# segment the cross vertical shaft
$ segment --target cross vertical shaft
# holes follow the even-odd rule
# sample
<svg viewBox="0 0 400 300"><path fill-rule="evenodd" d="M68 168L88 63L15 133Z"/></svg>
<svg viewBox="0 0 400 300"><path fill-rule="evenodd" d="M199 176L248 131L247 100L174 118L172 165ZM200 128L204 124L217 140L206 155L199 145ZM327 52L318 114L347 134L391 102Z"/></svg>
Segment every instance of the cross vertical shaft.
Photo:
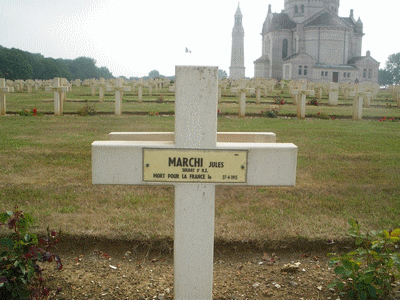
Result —
<svg viewBox="0 0 400 300"><path fill-rule="evenodd" d="M215 184L175 184L175 215L174 238L174 289L175 299L212 299L213 265L215 192ZM217 77L218 67L184 67L176 66L176 101L175 124L175 143L177 148L210 149L216 149L217 133L217 112L218 92Z"/></svg>

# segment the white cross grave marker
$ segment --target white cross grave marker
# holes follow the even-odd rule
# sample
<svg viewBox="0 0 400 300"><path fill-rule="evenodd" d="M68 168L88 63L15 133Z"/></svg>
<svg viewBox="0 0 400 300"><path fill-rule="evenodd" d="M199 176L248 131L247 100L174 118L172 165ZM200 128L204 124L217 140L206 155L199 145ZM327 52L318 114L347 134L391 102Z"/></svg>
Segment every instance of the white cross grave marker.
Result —
<svg viewBox="0 0 400 300"><path fill-rule="evenodd" d="M46 87L46 91L53 91L54 93L54 115L57 116L61 116L63 113L63 93L65 93L69 91L69 87L67 86L62 86L61 81L62 83L62 79L57 77L53 79L53 86L50 86Z"/></svg>
<svg viewBox="0 0 400 300"><path fill-rule="evenodd" d="M239 81L239 86L231 89L232 92L238 93L240 94L239 105L239 117L245 117L246 103L246 92L249 91L254 94L255 90L254 88L247 88L247 80L243 79Z"/></svg>
<svg viewBox="0 0 400 300"><path fill-rule="evenodd" d="M140 102L141 104L142 100L142 92L144 84L143 80L141 77L139 80L138 86L137 84L138 88L138 102Z"/></svg>
<svg viewBox="0 0 400 300"><path fill-rule="evenodd" d="M253 87L255 88L256 96L256 104L260 104L261 102L261 90L263 86L263 80L260 78L253 78Z"/></svg>
<svg viewBox="0 0 400 300"><path fill-rule="evenodd" d="M107 91L115 91L115 115L117 116L121 116L122 114L122 102L123 94L124 90L126 92L130 91L130 87L128 86L123 86L123 78L117 78L116 81L116 85L113 87L107 87Z"/></svg>
<svg viewBox="0 0 400 300"><path fill-rule="evenodd" d="M92 166L93 184L174 185L175 198L174 245L174 295L177 300L212 300L215 191L215 185L291 186L295 184L296 176L297 148L294 144L217 142L218 67L196 67L176 66L176 100L174 141L115 141L93 142L92 147Z"/></svg>
<svg viewBox="0 0 400 300"><path fill-rule="evenodd" d="M34 85L34 81L30 79L25 81L25 85L27 86L27 92L30 93L32 92L32 88Z"/></svg>
<svg viewBox="0 0 400 300"><path fill-rule="evenodd" d="M97 80L95 78L93 78L90 80L91 94L93 96L97 95L96 94L96 92Z"/></svg>
<svg viewBox="0 0 400 300"><path fill-rule="evenodd" d="M338 105L339 91L339 84L337 83L332 82L330 83L329 98L329 105L333 106L337 106Z"/></svg>
<svg viewBox="0 0 400 300"><path fill-rule="evenodd" d="M105 93L106 87L107 89L106 83L104 78L100 78L98 86L99 86L99 102L102 103L105 101Z"/></svg>
<svg viewBox="0 0 400 300"><path fill-rule="evenodd" d="M10 88L5 86L5 80L4 78L0 78L0 115L6 115L6 93L13 92L14 89L12 87Z"/></svg>
<svg viewBox="0 0 400 300"><path fill-rule="evenodd" d="M313 96L315 95L315 91L313 90L307 90L307 83L302 81L300 90L298 90L298 92L301 96L302 97L298 99L297 106L297 118L302 119L304 119L306 114L306 99L307 95Z"/></svg>
<svg viewBox="0 0 400 300"><path fill-rule="evenodd" d="M362 120L364 96L366 93L363 86L359 84L357 84L352 92L350 92L350 96L354 97L353 101L352 120L359 121L357 120Z"/></svg>

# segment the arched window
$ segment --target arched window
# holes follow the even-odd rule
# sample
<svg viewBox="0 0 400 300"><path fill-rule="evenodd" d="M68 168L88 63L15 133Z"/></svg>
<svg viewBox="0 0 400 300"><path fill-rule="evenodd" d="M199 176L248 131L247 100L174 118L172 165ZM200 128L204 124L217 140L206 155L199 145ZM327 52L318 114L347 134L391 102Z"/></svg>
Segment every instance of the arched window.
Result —
<svg viewBox="0 0 400 300"><path fill-rule="evenodd" d="M286 39L283 40L282 53L282 59L285 59L288 55L288 40Z"/></svg>
<svg viewBox="0 0 400 300"><path fill-rule="evenodd" d="M299 13L298 12L298 7L299 6L295 5L295 14Z"/></svg>
<svg viewBox="0 0 400 300"><path fill-rule="evenodd" d="M304 5L301 5L301 13L304 14L304 9L305 9Z"/></svg>

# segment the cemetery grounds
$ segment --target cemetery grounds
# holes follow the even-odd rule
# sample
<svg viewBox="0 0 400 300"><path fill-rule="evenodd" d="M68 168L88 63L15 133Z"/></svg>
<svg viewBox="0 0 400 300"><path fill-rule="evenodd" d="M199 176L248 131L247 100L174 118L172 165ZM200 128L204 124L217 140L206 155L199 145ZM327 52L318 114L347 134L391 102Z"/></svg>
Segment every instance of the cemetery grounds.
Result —
<svg viewBox="0 0 400 300"><path fill-rule="evenodd" d="M295 187L264 188L250 187L216 187L214 281L214 299L338 299L338 294L328 289L326 285L335 278L333 270L329 270L327 253L349 251L354 244L346 235L349 218L357 219L365 230L392 229L400 227L400 110L387 92L380 92L370 107L363 110L363 121L351 121L351 101L340 99L338 108L329 106L326 94L319 106L307 106L306 120L295 119L296 110L286 90L282 92L278 89L258 106L252 98L248 99L245 118L238 118L238 98L229 92L225 93L219 106L218 131L273 132L277 134L277 142L293 143L298 146L297 182ZM65 265L60 273L47 266L52 288L63 287L62 293L55 299L173 299L173 276L172 245L174 212L173 187L157 186L95 186L91 184L91 145L93 141L108 140L108 132L139 131L174 131L174 95L165 89L150 97L144 92L143 102L139 103L135 93L124 93L123 117L114 116L114 94L107 94L105 103L98 103L98 96L91 96L89 87L75 88L68 93L63 116L54 118L52 93L39 92L7 94L7 115L0 118L0 211L12 210L15 205L35 218L35 225L32 231L44 235L47 227L63 230L63 241L57 249ZM82 117L76 113L87 104L98 112L95 116ZM302 263L296 272L281 272L285 263ZM261 111L279 110L279 118L266 118ZM19 116L25 111L29 112L36 108L38 116ZM277 97L285 99L285 105L277 105ZM329 115L329 119L319 119L320 114Z"/></svg>

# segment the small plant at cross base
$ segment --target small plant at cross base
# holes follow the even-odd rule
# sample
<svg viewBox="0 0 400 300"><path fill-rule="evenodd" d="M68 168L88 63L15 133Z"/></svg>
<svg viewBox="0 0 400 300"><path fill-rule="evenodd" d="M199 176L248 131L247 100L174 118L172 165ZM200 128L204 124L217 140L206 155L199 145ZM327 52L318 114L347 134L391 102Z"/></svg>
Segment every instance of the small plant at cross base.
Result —
<svg viewBox="0 0 400 300"><path fill-rule="evenodd" d="M158 103L163 103L164 101L164 96L162 93L156 101Z"/></svg>
<svg viewBox="0 0 400 300"><path fill-rule="evenodd" d="M0 226L10 229L11 233L0 239L0 299L5 300L34 299L50 299L50 290L45 287L45 280L42 273L42 269L38 263L55 262L58 270L62 270L62 263L59 256L50 252L60 240L60 236L61 232L57 232L48 230L47 238L38 239L36 235L28 233L28 230L33 221L32 217L28 214L23 213L16 206L14 211L10 211L0 214ZM56 295L62 290L58 289Z"/></svg>
<svg viewBox="0 0 400 300"><path fill-rule="evenodd" d="M347 299L358 299L362 300L377 299L388 299L392 291L392 284L400 278L400 254L398 249L398 245L400 240L400 229L389 231L384 230L380 231L372 231L368 233L361 232L359 223L354 220L349 220L350 226L349 235L355 239L355 244L360 247L353 251L346 253L341 256L331 258L329 262L329 267L335 267L334 271L340 278L331 283L327 288L338 288Z"/></svg>
<svg viewBox="0 0 400 300"><path fill-rule="evenodd" d="M92 116L96 114L96 110L94 106L91 106L87 104L85 106L78 110L78 115L83 116Z"/></svg>
<svg viewBox="0 0 400 300"><path fill-rule="evenodd" d="M319 104L316 98L312 99L312 100L308 102L309 105L318 106Z"/></svg>
<svg viewBox="0 0 400 300"><path fill-rule="evenodd" d="M275 99L275 103L279 105L284 105L285 103L284 99L280 97L276 97Z"/></svg>
<svg viewBox="0 0 400 300"><path fill-rule="evenodd" d="M31 110L23 109L19 112L17 113L21 116L38 116L39 114L36 108L34 108Z"/></svg>
<svg viewBox="0 0 400 300"><path fill-rule="evenodd" d="M317 113L317 118L326 120L330 119L330 116L327 114L323 112L322 113L320 112Z"/></svg>
<svg viewBox="0 0 400 300"><path fill-rule="evenodd" d="M279 113L277 109L272 109L265 111L261 111L262 115L263 113L265 117L270 118L277 118L277 117Z"/></svg>
<svg viewBox="0 0 400 300"><path fill-rule="evenodd" d="M392 117L390 118L384 117L380 119L379 118L379 122L384 122L388 121L392 122L396 122L396 118Z"/></svg>

